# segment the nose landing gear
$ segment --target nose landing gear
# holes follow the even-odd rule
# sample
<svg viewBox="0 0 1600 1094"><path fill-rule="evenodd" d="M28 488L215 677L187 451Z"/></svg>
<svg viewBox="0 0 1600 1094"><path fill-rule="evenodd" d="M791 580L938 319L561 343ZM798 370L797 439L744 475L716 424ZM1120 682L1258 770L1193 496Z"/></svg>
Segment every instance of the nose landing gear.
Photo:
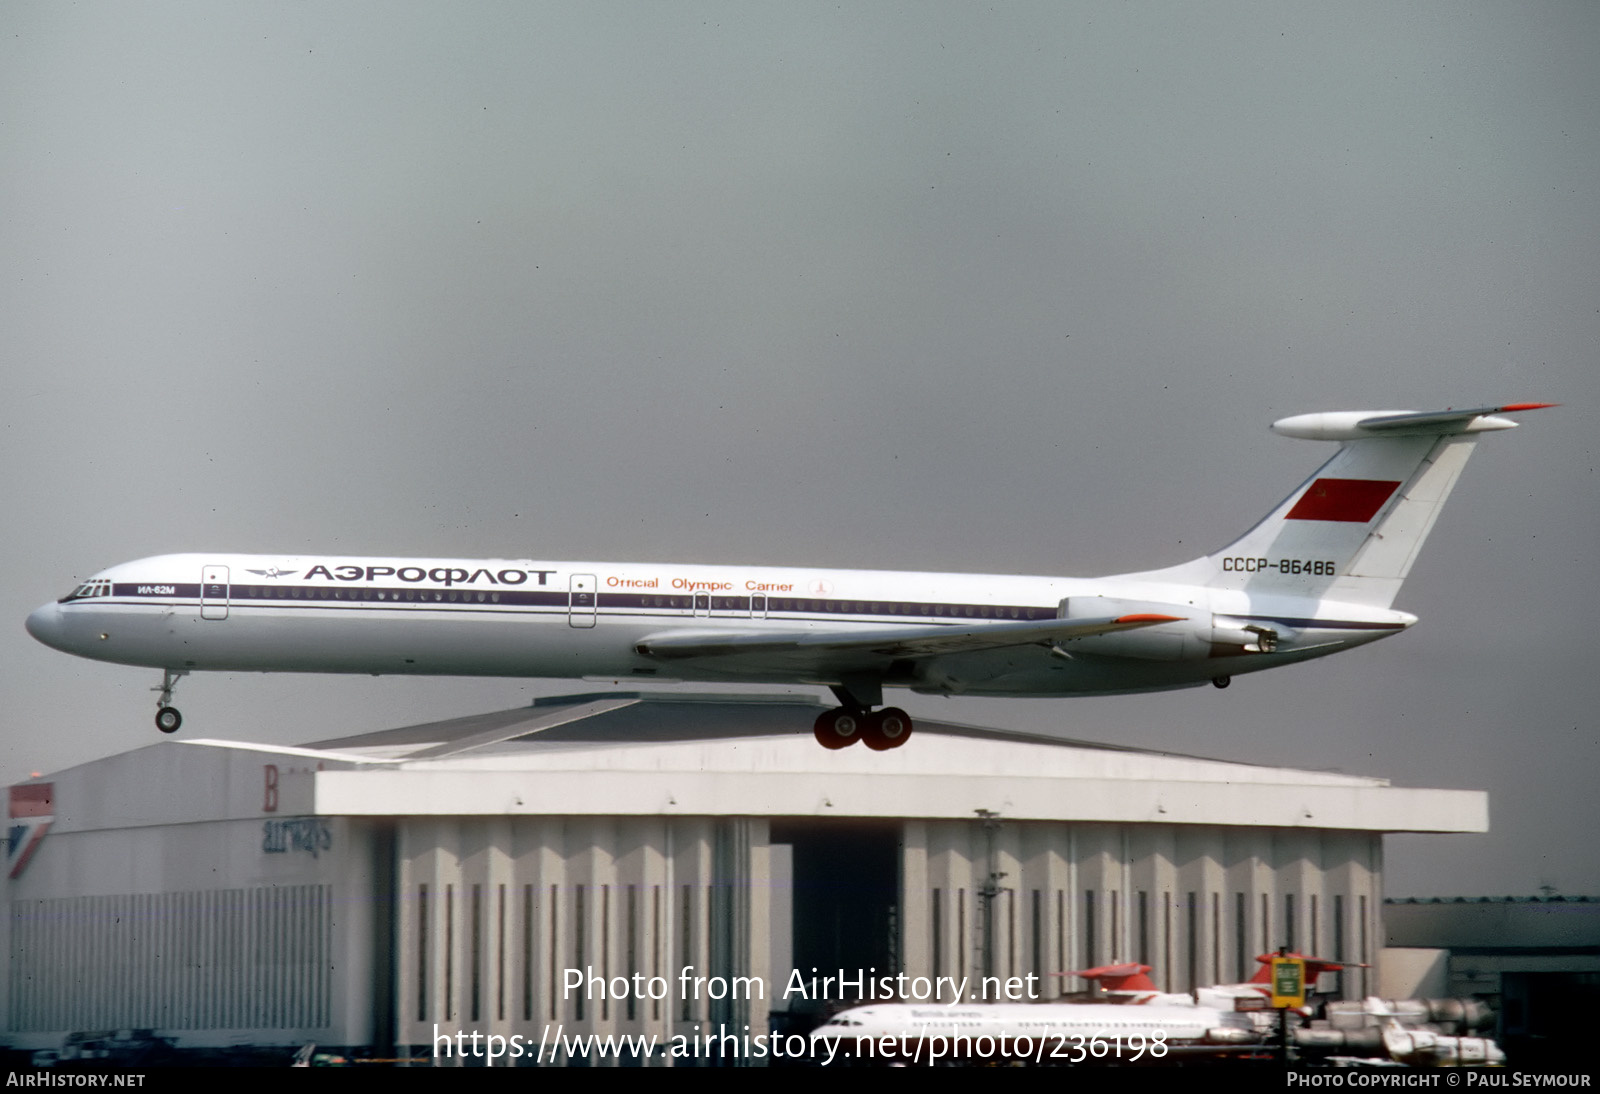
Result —
<svg viewBox="0 0 1600 1094"><path fill-rule="evenodd" d="M159 687L150 689L158 692L158 708L155 718L156 727L164 734L174 733L181 727L182 719L181 713L171 705L173 692L180 678L187 675L187 671L165 669L163 676L163 682Z"/></svg>

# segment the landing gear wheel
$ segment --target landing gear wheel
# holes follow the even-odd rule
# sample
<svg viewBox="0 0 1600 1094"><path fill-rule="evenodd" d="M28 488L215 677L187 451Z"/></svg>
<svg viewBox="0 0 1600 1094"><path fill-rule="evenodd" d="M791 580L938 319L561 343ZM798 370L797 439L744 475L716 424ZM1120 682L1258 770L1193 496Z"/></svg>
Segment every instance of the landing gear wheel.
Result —
<svg viewBox="0 0 1600 1094"><path fill-rule="evenodd" d="M1231 677L1224 675L1213 678L1212 682L1215 687L1219 689L1225 689L1231 684Z"/></svg>
<svg viewBox="0 0 1600 1094"><path fill-rule="evenodd" d="M844 749L862 737L862 718L841 707L832 709L818 716L814 724L814 735L818 743L830 750Z"/></svg>
<svg viewBox="0 0 1600 1094"><path fill-rule="evenodd" d="M862 738L867 747L877 752L897 748L904 744L912 732L912 719L900 708L889 707L868 716L862 731Z"/></svg>
<svg viewBox="0 0 1600 1094"><path fill-rule="evenodd" d="M182 717L178 710L171 705L174 691L179 680L187 674L188 670L176 670L168 668L163 670L163 676L161 686L150 689L158 692L158 709L155 719L156 726L164 734L176 733L182 723Z"/></svg>

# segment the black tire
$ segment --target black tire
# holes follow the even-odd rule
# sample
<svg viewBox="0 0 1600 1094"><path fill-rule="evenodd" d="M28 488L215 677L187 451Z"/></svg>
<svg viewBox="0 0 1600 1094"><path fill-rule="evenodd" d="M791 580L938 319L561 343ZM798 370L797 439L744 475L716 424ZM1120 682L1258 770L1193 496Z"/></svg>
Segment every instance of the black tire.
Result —
<svg viewBox="0 0 1600 1094"><path fill-rule="evenodd" d="M869 716L862 731L862 739L867 746L876 751L883 751L901 747L911 735L913 726L911 718L900 708L888 707Z"/></svg>
<svg viewBox="0 0 1600 1094"><path fill-rule="evenodd" d="M1231 684L1231 677L1224 675L1213 678L1212 682L1215 687L1219 689L1225 689Z"/></svg>
<svg viewBox="0 0 1600 1094"><path fill-rule="evenodd" d="M835 708L820 715L814 722L814 736L818 743L830 750L838 750L849 746L862 737L862 719L842 708Z"/></svg>
<svg viewBox="0 0 1600 1094"><path fill-rule="evenodd" d="M182 717L178 709L168 706L163 706L158 709L155 719L156 726L162 733L169 734L177 732L182 723Z"/></svg>

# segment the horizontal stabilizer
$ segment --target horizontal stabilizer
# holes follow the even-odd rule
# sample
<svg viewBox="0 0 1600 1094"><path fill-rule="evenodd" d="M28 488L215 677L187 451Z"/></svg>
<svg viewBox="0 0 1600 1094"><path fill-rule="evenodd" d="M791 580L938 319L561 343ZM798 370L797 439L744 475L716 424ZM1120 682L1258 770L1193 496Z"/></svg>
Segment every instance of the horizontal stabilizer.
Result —
<svg viewBox="0 0 1600 1094"><path fill-rule="evenodd" d="M1436 436L1494 431L1516 428L1517 422L1494 415L1521 412L1559 405L1552 403L1518 403L1505 405L1423 412L1409 411L1338 411L1298 415L1274 422L1271 429L1281 435L1303 439L1346 441L1377 437L1414 436Z"/></svg>
<svg viewBox="0 0 1600 1094"><path fill-rule="evenodd" d="M893 658L917 658L1071 640L1181 621L1181 617L1148 613L1091 619L1058 619L990 623L969 626L947 625L913 627L885 626L868 629L780 632L751 630L716 634L686 631L665 633L644 638L634 647L641 655L665 659L677 659L765 653L797 653L816 654L858 652Z"/></svg>
<svg viewBox="0 0 1600 1094"><path fill-rule="evenodd" d="M1380 415L1365 419L1357 423L1361 428L1376 431L1388 431L1419 426L1451 426L1468 423L1479 417L1504 413L1511 413L1556 406L1552 403L1522 403L1462 410L1450 410L1430 412L1411 412Z"/></svg>

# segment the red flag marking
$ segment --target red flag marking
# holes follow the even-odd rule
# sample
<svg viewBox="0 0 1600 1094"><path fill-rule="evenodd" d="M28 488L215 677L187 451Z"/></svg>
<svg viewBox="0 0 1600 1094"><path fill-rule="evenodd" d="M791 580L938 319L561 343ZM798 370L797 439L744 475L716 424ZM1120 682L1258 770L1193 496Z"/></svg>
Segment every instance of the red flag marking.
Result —
<svg viewBox="0 0 1600 1094"><path fill-rule="evenodd" d="M1314 481L1288 513L1285 519L1366 523L1377 513L1401 484L1397 481L1338 479L1321 478Z"/></svg>

